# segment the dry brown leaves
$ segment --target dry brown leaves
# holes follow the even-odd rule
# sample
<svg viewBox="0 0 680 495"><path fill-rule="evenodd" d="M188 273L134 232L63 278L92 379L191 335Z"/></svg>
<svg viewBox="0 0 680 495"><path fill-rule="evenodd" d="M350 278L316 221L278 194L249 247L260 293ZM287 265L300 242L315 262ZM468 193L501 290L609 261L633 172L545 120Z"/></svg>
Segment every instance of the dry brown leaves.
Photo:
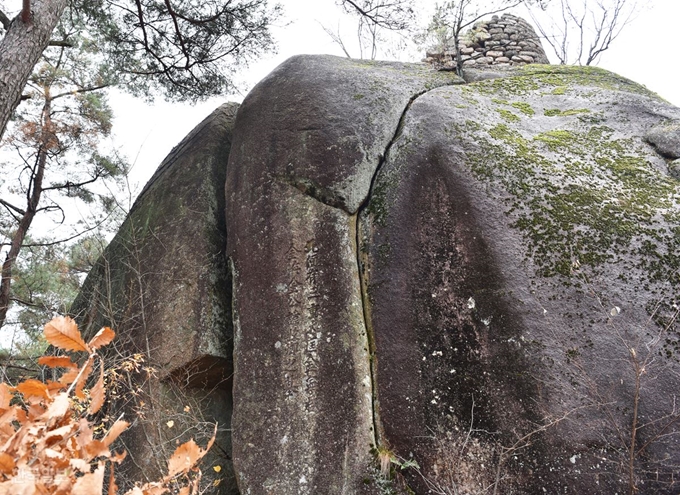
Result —
<svg viewBox="0 0 680 495"><path fill-rule="evenodd" d="M104 474L108 463L110 475L106 492L110 495L117 494L113 465L123 460L125 453L111 453L110 446L129 425L126 421L116 420L104 435L95 439L94 426L86 416L98 412L106 401L106 390L104 378L104 363L96 351L111 342L116 335L109 327L102 328L87 344L83 339L75 322L67 317L56 317L44 327L45 340L58 349L88 353L85 361L80 367L67 356L43 356L38 362L44 366L65 369L59 380L46 383L30 379L12 387L5 383L0 383L0 495L31 495L38 494L69 495L101 495L104 491ZM125 495L159 495L171 492L169 485L176 486L183 476L187 479L177 493L183 495L198 494L198 479L200 475L197 464L214 442L215 435L204 450L192 440L179 446L168 462L168 474L162 480L133 488ZM99 365L99 375L94 386L88 390L84 387L97 361ZM72 394L82 400L90 400L87 409L81 412L73 406ZM198 474L189 480L188 473Z"/></svg>

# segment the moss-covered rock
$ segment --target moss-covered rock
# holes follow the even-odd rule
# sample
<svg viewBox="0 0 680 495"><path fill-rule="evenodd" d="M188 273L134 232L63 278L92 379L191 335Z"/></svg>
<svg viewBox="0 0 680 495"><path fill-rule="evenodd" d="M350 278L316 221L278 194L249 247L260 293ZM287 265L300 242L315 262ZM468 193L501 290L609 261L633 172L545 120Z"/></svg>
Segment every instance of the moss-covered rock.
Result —
<svg viewBox="0 0 680 495"><path fill-rule="evenodd" d="M666 493L671 488L680 451L671 436L678 434L674 394L679 385L677 311L680 234L679 185L665 161L643 138L649 129L680 115L679 111L639 85L608 72L593 68L529 66L492 78L430 91L414 101L374 183L368 207L360 214L377 367L375 377L383 437L403 458L413 455L422 469L407 476L416 493L426 493L432 483L467 492L498 489L499 493L615 493L635 489L645 493Z"/></svg>
<svg viewBox="0 0 680 495"><path fill-rule="evenodd" d="M680 183L674 141L680 112L640 85L597 68L544 66L468 71L465 80L415 64L356 61L324 56L290 58L253 90L238 111L231 149L232 106L217 112L164 162L87 283L77 305L84 326L92 331L107 323L120 331L129 349L151 352L161 373L144 394L167 406L182 389L227 424L231 415L230 310L234 320L233 451L226 435L222 449L233 452L237 485L243 494L519 493L674 493L680 456L680 417L675 402L680 383L680 335L677 327L680 235ZM158 432L143 426L138 429L141 451ZM227 152L225 216L220 192ZM226 229L228 271L222 251ZM178 377L190 386L175 388Z"/></svg>

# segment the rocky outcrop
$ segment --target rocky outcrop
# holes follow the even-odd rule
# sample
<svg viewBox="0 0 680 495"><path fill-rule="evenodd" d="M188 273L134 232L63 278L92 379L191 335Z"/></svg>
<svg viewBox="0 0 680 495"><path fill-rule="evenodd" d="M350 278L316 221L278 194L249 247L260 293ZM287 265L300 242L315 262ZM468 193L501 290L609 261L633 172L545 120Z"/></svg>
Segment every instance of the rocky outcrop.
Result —
<svg viewBox="0 0 680 495"><path fill-rule="evenodd" d="M253 89L239 109L231 136L232 107L217 112L164 163L88 282L78 305L89 329L112 323L137 348L150 351L163 371L150 390L161 397L183 377L193 376L187 388L224 425L231 416L231 436L223 435L221 450L232 457L238 492L252 495L489 493L642 494L674 493L680 454L680 415L675 402L680 383L678 308L680 211L674 142L680 111L633 82L596 68L532 65L466 71L465 80L426 65L358 61L326 56L290 58ZM230 311L233 319L233 388L231 380ZM215 191L223 183L226 154L226 198ZM235 485L219 485L230 494Z"/></svg>
<svg viewBox="0 0 680 495"><path fill-rule="evenodd" d="M483 66L507 66L531 64L548 64L549 62L538 36L531 25L523 19L505 12L501 17L494 15L490 20L478 22L458 40L462 65L466 67ZM432 64L439 68L450 69L456 68L456 52L454 46L446 46L439 49L429 50L424 61Z"/></svg>
<svg viewBox="0 0 680 495"><path fill-rule="evenodd" d="M407 485L418 494L449 491L511 493L615 493L634 487L651 494L670 489L680 452L672 439L677 429L673 395L678 386L674 297L677 290L677 182L669 176L667 161L641 138L648 130L680 113L640 86L605 71L589 68L527 66L464 85L454 78L433 85L419 66L365 63L326 57L290 59L250 93L239 111L227 178L228 246L234 277L235 352L233 439L236 476L243 493L381 493L387 481L375 470L371 448L401 464L394 489Z"/></svg>
<svg viewBox="0 0 680 495"><path fill-rule="evenodd" d="M225 232L223 187L237 104L227 104L220 107L193 130L165 159L135 202L125 222L89 275L72 309L84 333L90 335L105 325L114 328L118 335L114 343L118 351L109 356L109 364L120 363L121 356L144 355L148 359L133 377L134 384L118 391L115 416L122 410L134 424L122 437L130 455L118 476L120 480L158 479L166 472L168 459L176 447L176 440L194 438L203 445L213 432L212 423L218 422L218 438L207 466L220 466L220 473L204 468L207 483L219 479L219 488L212 493L236 493L230 460L231 380L232 361L231 288L224 251ZM156 370L152 375L145 370L149 365Z"/></svg>

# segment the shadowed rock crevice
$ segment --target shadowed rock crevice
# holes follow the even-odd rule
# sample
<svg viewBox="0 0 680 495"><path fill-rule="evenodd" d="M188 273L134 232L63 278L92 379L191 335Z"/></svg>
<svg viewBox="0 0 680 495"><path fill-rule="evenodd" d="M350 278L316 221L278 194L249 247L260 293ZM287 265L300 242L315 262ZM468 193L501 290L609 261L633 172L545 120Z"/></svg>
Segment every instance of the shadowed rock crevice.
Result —
<svg viewBox="0 0 680 495"><path fill-rule="evenodd" d="M390 150L401 134L407 114L415 101L428 91L422 91L412 96L406 105L400 117L393 136L386 146L374 171L370 184L369 192L357 211L352 217L355 224L355 247L358 271L358 278L357 282L361 292L362 310L364 318L364 322L369 348L369 364L371 372L372 416L375 444L376 448L382 445L383 430L381 426L377 404L376 374L375 369L377 359L373 329L371 323L371 317L370 302L368 292L368 261L365 240L362 240L362 216L371 199L375 187L375 183L385 162L389 156Z"/></svg>

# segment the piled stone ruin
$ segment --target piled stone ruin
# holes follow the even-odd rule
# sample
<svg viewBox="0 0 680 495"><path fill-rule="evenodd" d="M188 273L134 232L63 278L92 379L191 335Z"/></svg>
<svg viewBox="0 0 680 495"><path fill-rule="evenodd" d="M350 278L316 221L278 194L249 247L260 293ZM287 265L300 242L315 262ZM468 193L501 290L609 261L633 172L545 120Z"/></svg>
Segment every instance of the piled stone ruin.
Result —
<svg viewBox="0 0 680 495"><path fill-rule="evenodd" d="M494 16L488 21L479 22L469 31L459 39L461 58L463 66L483 66L490 65L501 66L520 65L533 63L548 64L549 62L538 36L531 25L522 18L506 13L500 17ZM455 47L448 46L440 51L428 51L426 61L440 68L448 68L452 69L456 67Z"/></svg>

